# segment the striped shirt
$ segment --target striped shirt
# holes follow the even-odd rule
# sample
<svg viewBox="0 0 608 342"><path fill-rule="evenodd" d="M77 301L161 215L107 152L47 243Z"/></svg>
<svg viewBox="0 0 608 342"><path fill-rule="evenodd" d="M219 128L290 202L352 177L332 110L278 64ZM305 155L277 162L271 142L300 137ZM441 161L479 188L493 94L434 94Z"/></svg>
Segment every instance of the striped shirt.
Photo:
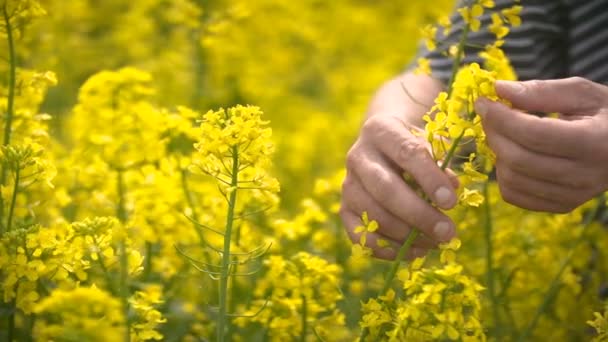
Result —
<svg viewBox="0 0 608 342"><path fill-rule="evenodd" d="M550 79L579 76L601 83L608 84L608 0L521 0L523 8L521 13L522 25L511 29L503 47L520 79ZM447 81L451 73L452 61L438 51L430 52L421 46L417 57L429 58L434 77ZM486 29L491 22L489 10L481 17L482 27L478 32L469 32L468 41L473 46L483 46L495 40L495 36ZM464 26L463 18L455 11L451 17L453 28L451 33L446 38L449 44L458 42ZM477 48L466 48L465 63L480 62ZM508 8L514 4L514 0L495 0L496 9Z"/></svg>

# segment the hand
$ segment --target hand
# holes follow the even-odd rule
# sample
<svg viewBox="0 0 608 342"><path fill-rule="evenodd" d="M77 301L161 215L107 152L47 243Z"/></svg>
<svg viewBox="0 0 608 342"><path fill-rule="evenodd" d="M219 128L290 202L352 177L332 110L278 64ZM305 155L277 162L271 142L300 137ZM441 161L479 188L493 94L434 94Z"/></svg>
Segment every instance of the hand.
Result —
<svg viewBox="0 0 608 342"><path fill-rule="evenodd" d="M496 83L496 91L500 97L512 102L513 110L503 104L480 98L476 104L476 111L481 116L488 144L497 156L496 167L497 179L502 196L507 202L530 210L565 213L570 211L608 189L608 87L577 77L559 80L516 82L500 81ZM524 112L559 112L559 118L540 118Z"/></svg>
<svg viewBox="0 0 608 342"><path fill-rule="evenodd" d="M375 256L385 259L394 259L399 248L405 241L412 228L419 229L423 234L418 237L409 252L408 258L423 256L430 248L434 248L438 242L446 242L455 236L455 226L449 218L418 195L404 180L402 176L403 171L411 175L427 196L441 208L448 209L454 206L457 201L454 188L458 186L458 181L454 176L441 170L431 156L426 143L422 138L413 135L405 121L397 116L378 114L369 118L364 124L359 137L348 153L347 160L347 175L343 185L341 215L350 238L355 243L359 243L359 235L353 232L361 223L361 215L365 210L370 218L378 222L379 228L375 233L368 233L366 246L373 249ZM378 238L389 241L393 248L382 248L377 245Z"/></svg>

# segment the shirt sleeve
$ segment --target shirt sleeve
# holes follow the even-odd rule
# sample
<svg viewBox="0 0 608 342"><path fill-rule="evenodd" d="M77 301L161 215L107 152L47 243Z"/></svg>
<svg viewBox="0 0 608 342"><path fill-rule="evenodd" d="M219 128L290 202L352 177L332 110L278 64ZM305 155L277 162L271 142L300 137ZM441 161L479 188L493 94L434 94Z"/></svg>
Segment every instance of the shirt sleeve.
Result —
<svg viewBox="0 0 608 342"><path fill-rule="evenodd" d="M520 80L533 79L544 79L559 78L567 76L567 15L561 2L553 0L547 1L522 1L523 8L521 14L522 24L518 27L512 27L510 33L506 37L503 49L510 60ZM453 60L447 57L442 51L445 47L458 43L465 24L461 16L456 10L450 16L452 27L450 34L445 38L438 29L438 48L431 52L426 49L425 44L421 43L417 55L410 68L413 68L418 58L425 58L431 61L432 76L446 83L451 74ZM464 63L482 62L478 54L484 46L495 40L495 35L486 29L491 22L491 12L487 9L480 19L482 24L480 30L476 32L469 32L465 52ZM496 7L492 11L508 8L514 5L514 0L495 0ZM460 3L456 8L463 7Z"/></svg>

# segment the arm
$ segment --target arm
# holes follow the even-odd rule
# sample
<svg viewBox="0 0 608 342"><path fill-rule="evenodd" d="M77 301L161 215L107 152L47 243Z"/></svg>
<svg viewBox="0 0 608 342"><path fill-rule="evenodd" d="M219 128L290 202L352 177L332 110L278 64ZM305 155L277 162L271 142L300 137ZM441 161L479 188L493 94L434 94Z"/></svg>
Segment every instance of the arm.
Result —
<svg viewBox="0 0 608 342"><path fill-rule="evenodd" d="M412 177L428 197L441 208L446 209L453 207L457 202L454 189L457 185L457 180L441 170L429 153L428 145L424 139L411 133L411 129L422 125L421 118L431 105L435 97L442 89L442 83L427 76L422 76L405 73L387 82L377 91L370 104L365 122L362 127L358 138L347 154L347 175L343 185L341 216L351 240L358 241L358 236L354 232L355 227L361 224L360 217L365 210L370 218L379 222L379 228L375 233L368 234L367 243L378 258L394 259L398 248L405 240L412 229L419 229L423 234L416 241L408 257L421 256L438 243L450 240L455 234L454 224L448 217L419 196L415 189L410 188L401 175L405 172ZM382 248L377 245L378 239L387 240L394 248ZM407 95L402 86L402 82L412 97Z"/></svg>

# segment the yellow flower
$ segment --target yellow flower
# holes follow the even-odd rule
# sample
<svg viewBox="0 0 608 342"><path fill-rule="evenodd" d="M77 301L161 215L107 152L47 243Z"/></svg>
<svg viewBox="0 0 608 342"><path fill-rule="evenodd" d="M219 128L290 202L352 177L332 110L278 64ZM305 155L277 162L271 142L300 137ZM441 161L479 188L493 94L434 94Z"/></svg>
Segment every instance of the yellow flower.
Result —
<svg viewBox="0 0 608 342"><path fill-rule="evenodd" d="M430 60L426 58L420 58L417 60L418 66L414 72L415 74L430 75L431 75L432 72L431 67Z"/></svg>
<svg viewBox="0 0 608 342"><path fill-rule="evenodd" d="M422 28L421 33L422 38L425 39L425 43L428 50L433 52L436 48L436 43L437 27L429 24Z"/></svg>
<svg viewBox="0 0 608 342"><path fill-rule="evenodd" d="M371 233L376 231L379 227L377 221L373 220L369 220L368 214L366 211L362 213L362 225L357 226L354 230L354 233L360 234L360 246L367 246L367 233Z"/></svg>
<svg viewBox="0 0 608 342"><path fill-rule="evenodd" d="M479 19L480 16L483 15L484 9L480 4L474 4L470 7L463 7L458 9L458 11L461 15L466 24L468 24L471 30L471 31L475 32L479 30L481 25L481 21Z"/></svg>
<svg viewBox="0 0 608 342"><path fill-rule="evenodd" d="M489 31L495 34L497 38L497 39L501 39L505 37L509 32L509 28L505 26L503 21L499 14L497 13L492 13L491 17L492 19L492 23L489 27Z"/></svg>
<svg viewBox="0 0 608 342"><path fill-rule="evenodd" d="M38 315L34 329L34 336L40 340L60 340L68 336L73 337L74 340L89 341L117 341L124 337L125 321L122 310L122 305L119 299L113 297L105 291L93 287L81 287L71 290L57 289L35 306L35 311Z"/></svg>
<svg viewBox="0 0 608 342"><path fill-rule="evenodd" d="M521 20L520 15L523 8L521 5L514 5L514 6L502 10L501 13L505 16L507 20L512 26L516 27L521 25Z"/></svg>

